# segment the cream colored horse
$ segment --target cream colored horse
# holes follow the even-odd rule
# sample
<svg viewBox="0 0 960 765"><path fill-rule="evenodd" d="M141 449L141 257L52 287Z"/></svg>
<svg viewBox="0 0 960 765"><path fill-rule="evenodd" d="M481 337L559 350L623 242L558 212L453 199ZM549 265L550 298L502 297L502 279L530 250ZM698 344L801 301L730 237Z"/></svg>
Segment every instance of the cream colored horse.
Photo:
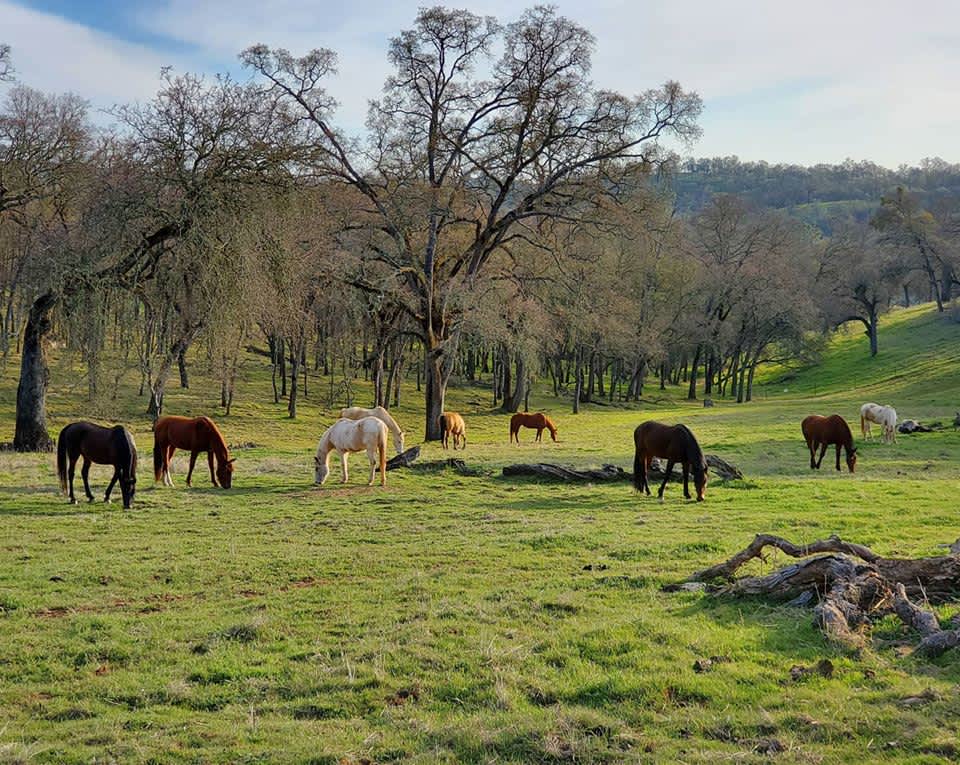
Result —
<svg viewBox="0 0 960 765"><path fill-rule="evenodd" d="M347 457L350 452L367 451L370 468L368 485L373 485L378 462L381 475L381 486L386 486L386 465L387 427L379 418L367 417L359 420L340 419L323 434L318 445L315 456L315 483L321 485L327 480L330 471L329 464L330 452L337 451L340 456L342 471L342 482L346 483L348 479Z"/></svg>
<svg viewBox="0 0 960 765"><path fill-rule="evenodd" d="M872 437L870 423L880 424L883 433L882 438L884 443L896 442L897 413L891 406L885 406L870 402L862 405L860 410L861 430L864 440Z"/></svg>
<svg viewBox="0 0 960 765"><path fill-rule="evenodd" d="M392 434L394 445L398 454L404 453L404 433L397 423L385 408L380 405L371 409L356 407L345 408L341 410L340 417L352 420L357 420L367 417L375 417L385 423L385 424Z"/></svg>

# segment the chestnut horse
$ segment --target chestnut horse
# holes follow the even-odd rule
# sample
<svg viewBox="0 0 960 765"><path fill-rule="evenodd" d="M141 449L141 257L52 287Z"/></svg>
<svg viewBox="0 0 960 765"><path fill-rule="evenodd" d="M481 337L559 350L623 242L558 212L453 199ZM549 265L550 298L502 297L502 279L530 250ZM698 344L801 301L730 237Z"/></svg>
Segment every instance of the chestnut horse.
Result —
<svg viewBox="0 0 960 765"><path fill-rule="evenodd" d="M538 430L534 441L542 441L542 431L547 428L550 432L552 440L556 443L558 428L545 414L539 412L534 414L526 413L518 413L513 415L510 422L510 442L512 443L515 437L517 444L519 444L519 430L521 426Z"/></svg>
<svg viewBox="0 0 960 765"><path fill-rule="evenodd" d="M186 479L187 486L191 485L192 474L198 454L206 451L212 484L227 489L231 488L235 458L230 458L228 448L222 435L212 420L206 417L189 418L176 416L166 416L158 419L154 426L154 460L155 480L163 480L165 485L173 487L173 483L169 472L170 462L177 448L189 450L191 454L188 473ZM214 468L214 458L216 458L216 472Z"/></svg>
<svg viewBox="0 0 960 765"><path fill-rule="evenodd" d="M453 412L444 412L438 417L438 422L442 435L441 439L442 445L445 449L449 447L449 439L452 434L453 438L453 449L456 450L459 442L461 449L465 449L466 440L465 431L465 423L463 418L460 414Z"/></svg>
<svg viewBox="0 0 960 765"><path fill-rule="evenodd" d="M685 498L690 500L689 483L689 474L692 470L698 501L704 501L707 478L707 464L703 451L691 431L684 425L671 426L655 421L646 421L636 428L634 434L635 450L633 483L636 491L645 491L649 497L650 489L647 477L647 472L654 457L667 459L663 482L658 491L658 496L662 501L665 488L676 462L681 463Z"/></svg>
<svg viewBox="0 0 960 765"><path fill-rule="evenodd" d="M850 472L854 472L857 458L850 427L844 419L838 414L834 414L827 417L812 415L805 418L802 422L802 431L810 453L810 469L819 469L828 446L836 445L836 470L840 472L840 456L841 446L846 452L846 463ZM820 455L818 460L815 455L818 447L820 447Z"/></svg>
<svg viewBox="0 0 960 765"><path fill-rule="evenodd" d="M88 477L91 463L113 465L114 473L106 490L104 501L109 502L112 488L119 481L124 509L130 509L135 493L137 454L136 447L131 434L123 426L105 427L88 422L73 422L62 429L57 441L57 471L62 491L67 492L71 503L76 503L73 484L76 462L83 457L81 472L87 499L92 502L94 497L90 489Z"/></svg>

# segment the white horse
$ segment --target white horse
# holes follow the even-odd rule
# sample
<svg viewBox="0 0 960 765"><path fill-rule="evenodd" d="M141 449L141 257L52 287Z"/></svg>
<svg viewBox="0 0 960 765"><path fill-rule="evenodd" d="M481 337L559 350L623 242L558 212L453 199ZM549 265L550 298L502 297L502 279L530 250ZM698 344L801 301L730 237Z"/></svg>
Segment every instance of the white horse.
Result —
<svg viewBox="0 0 960 765"><path fill-rule="evenodd" d="M394 445L398 454L404 453L404 433L397 423L385 408L380 405L371 409L359 407L351 407L342 409L340 413L340 417L352 420L358 420L367 417L374 417L380 420L385 424L392 434Z"/></svg>
<svg viewBox="0 0 960 765"><path fill-rule="evenodd" d="M315 456L315 484L323 485L330 473L329 463L330 453L336 450L340 456L342 471L342 482L346 483L348 479L347 454L366 450L370 467L368 485L373 485L378 462L381 475L381 486L386 486L386 467L387 427L379 418L367 417L359 420L340 419L324 432L318 445Z"/></svg>
<svg viewBox="0 0 960 765"><path fill-rule="evenodd" d="M870 422L881 426L883 433L882 438L884 443L896 442L897 413L893 407L881 405L870 402L862 405L860 410L861 430L864 439L872 438Z"/></svg>

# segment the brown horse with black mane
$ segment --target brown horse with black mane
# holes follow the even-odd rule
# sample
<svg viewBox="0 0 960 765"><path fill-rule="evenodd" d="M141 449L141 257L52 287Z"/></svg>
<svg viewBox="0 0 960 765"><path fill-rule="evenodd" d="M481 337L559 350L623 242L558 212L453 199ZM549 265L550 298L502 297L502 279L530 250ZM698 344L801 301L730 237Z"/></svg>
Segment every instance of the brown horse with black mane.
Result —
<svg viewBox="0 0 960 765"><path fill-rule="evenodd" d="M90 489L88 477L91 463L114 465L114 473L105 492L104 501L109 502L112 488L119 481L124 509L130 509L135 494L137 455L136 447L131 434L123 426L106 427L82 421L69 424L61 430L57 443L57 471L62 491L68 493L71 504L76 504L73 485L76 464L79 458L83 458L81 473L87 500L92 502L94 497Z"/></svg>
<svg viewBox="0 0 960 765"><path fill-rule="evenodd" d="M802 422L802 431L810 453L810 469L819 469L828 446L836 445L836 470L840 472L840 456L841 448L845 449L846 463L850 472L854 473L857 456L857 451L854 446L852 432L847 422L839 414L834 414L827 417L812 415L805 418ZM816 457L816 451L819 446L820 450L819 460Z"/></svg>
<svg viewBox="0 0 960 765"><path fill-rule="evenodd" d="M526 413L518 413L513 415L510 422L510 443L515 439L519 445L519 431L520 427L525 427L538 430L534 441L542 441L542 433L544 429L549 430L553 441L557 442L557 437L558 427L544 414L539 412L534 414Z"/></svg>
<svg viewBox="0 0 960 765"><path fill-rule="evenodd" d="M163 480L165 485L174 486L169 473L170 462L177 448L189 450L191 454L186 482L189 487L198 453L206 451L207 455L212 484L227 489L231 487L235 459L230 458L228 448L222 435L212 420L206 417L189 418L176 416L166 416L158 419L154 426L154 458L155 480ZM214 468L214 458L216 458L216 472Z"/></svg>
<svg viewBox="0 0 960 765"><path fill-rule="evenodd" d="M703 451L691 431L684 425L671 426L655 421L647 421L636 428L634 434L635 448L634 471L633 481L635 490L640 491L644 490L650 496L650 489L647 478L647 472L654 457L663 458L667 460L663 482L658 491L658 497L662 500L666 484L675 464L679 462L682 466L685 499L691 499L688 481L692 470L698 501L704 500L707 477L707 464Z"/></svg>

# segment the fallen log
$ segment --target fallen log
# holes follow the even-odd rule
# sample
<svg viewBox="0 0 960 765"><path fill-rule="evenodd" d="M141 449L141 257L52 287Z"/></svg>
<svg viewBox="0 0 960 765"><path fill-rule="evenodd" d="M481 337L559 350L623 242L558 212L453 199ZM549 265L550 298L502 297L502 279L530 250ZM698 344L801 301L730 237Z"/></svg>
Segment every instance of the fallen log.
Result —
<svg viewBox="0 0 960 765"><path fill-rule="evenodd" d="M634 475L615 465L605 464L599 469L587 469L579 470L571 467L550 463L534 463L509 465L503 468L503 475L507 477L534 477L543 479L569 482L574 481L596 482L611 481L631 481ZM743 474L739 469L715 455L706 455L711 477L717 477L722 480L743 479ZM648 472L648 479L652 484L663 480L665 467L660 460L654 459ZM675 465L669 480L673 482L682 482L682 470L680 466Z"/></svg>
<svg viewBox="0 0 960 765"><path fill-rule="evenodd" d="M707 583L722 580L722 584L708 590L714 596L761 596L783 601L791 598L791 605L815 604L814 621L828 639L858 648L867 642L869 629L875 619L893 613L922 636L915 651L930 658L960 645L960 629L943 629L934 613L917 607L911 600L921 598L934 603L944 602L960 595L960 553L960 540L950 547L952 555L913 559L886 558L861 545L847 542L835 536L804 545L797 545L774 535L760 534L743 550L721 563L696 572L684 582L665 586L666 591L688 590L693 582ZM735 577L736 571L753 559L766 560L764 550L771 547L801 560L764 576Z"/></svg>
<svg viewBox="0 0 960 765"><path fill-rule="evenodd" d="M387 471L405 467L410 467L414 461L418 459L420 455L421 447L417 445L388 460L386 464Z"/></svg>

